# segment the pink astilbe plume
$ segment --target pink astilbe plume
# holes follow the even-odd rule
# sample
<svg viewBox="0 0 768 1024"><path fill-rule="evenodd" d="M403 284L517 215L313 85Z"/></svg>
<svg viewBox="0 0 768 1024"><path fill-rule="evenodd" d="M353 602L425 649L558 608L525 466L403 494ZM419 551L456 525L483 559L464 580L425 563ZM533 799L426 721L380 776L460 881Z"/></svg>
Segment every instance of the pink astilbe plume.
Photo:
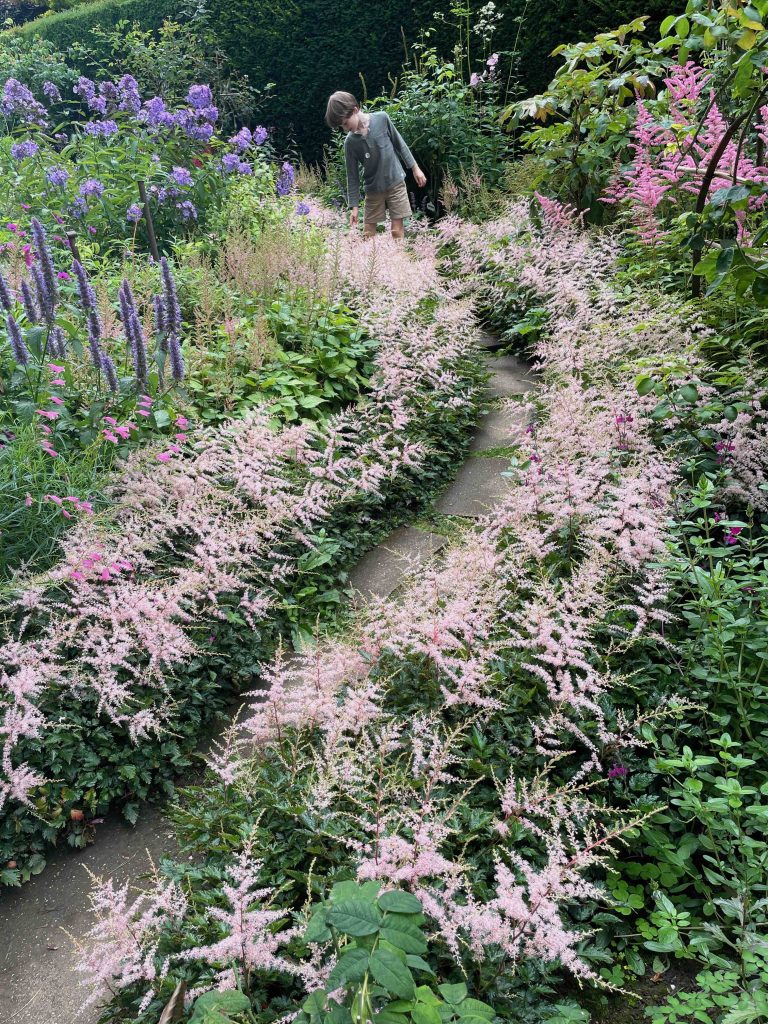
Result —
<svg viewBox="0 0 768 1024"><path fill-rule="evenodd" d="M227 902L227 907L208 907L207 916L223 936L213 943L196 946L176 955L176 961L201 961L219 969L215 983L216 989L225 990L238 987L238 977L248 989L252 973L277 971L300 976L304 973L302 968L279 954L278 950L301 932L300 927L275 930L274 925L290 916L289 912L281 909L266 909L261 905L275 894L271 887L258 887L262 864L253 858L251 849L247 846L228 869L229 880L222 885L222 893Z"/></svg>
<svg viewBox="0 0 768 1024"><path fill-rule="evenodd" d="M139 894L131 903L128 884L119 886L111 880L104 882L98 881L91 895L92 910L98 920L88 933L81 950L82 957L77 969L88 976L81 982L92 990L84 1006L89 1006L103 996L105 987L113 993L139 982L149 985L140 1010L145 1009L153 996L153 985L167 974L169 963L159 957L158 949L162 929L182 918L187 908L186 899L175 883L157 880L153 890Z"/></svg>

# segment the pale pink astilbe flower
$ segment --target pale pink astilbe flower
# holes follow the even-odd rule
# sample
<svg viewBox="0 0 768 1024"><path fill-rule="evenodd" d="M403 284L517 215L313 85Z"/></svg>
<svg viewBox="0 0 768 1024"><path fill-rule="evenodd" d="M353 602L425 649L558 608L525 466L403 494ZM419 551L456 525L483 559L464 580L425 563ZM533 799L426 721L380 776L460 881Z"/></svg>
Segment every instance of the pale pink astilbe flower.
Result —
<svg viewBox="0 0 768 1024"><path fill-rule="evenodd" d="M253 713L241 723L244 741L250 744L262 744L281 740L286 729L312 729L316 727L331 727L338 716L337 698L342 686L363 678L369 667L358 650L344 643L318 643L310 652L286 656L281 648L272 664L265 667L263 677L267 690L266 697L253 706ZM264 693L257 691L253 696L262 697Z"/></svg>
<svg viewBox="0 0 768 1024"><path fill-rule="evenodd" d="M42 692L58 678L59 666L42 645L34 643L26 644L16 641L10 641L0 646L0 706L6 709L0 725L0 741L2 745L0 756L3 776L0 780L0 810L10 800L31 807L33 790L46 780L25 763L14 763L14 750L21 742L41 739L47 724L36 703Z"/></svg>
<svg viewBox="0 0 768 1024"><path fill-rule="evenodd" d="M174 957L177 962L192 960L202 961L219 969L214 985L221 991L238 987L238 974L248 988L252 973L277 971L303 977L303 967L278 954L279 949L301 932L302 928L287 928L277 931L274 926L290 917L290 912L283 909L265 909L262 904L274 896L274 888L258 887L262 864L253 858L250 847L246 847L228 869L229 880L222 885L222 893L228 905L224 908L215 906L207 908L207 916L223 934L217 941L188 949Z"/></svg>
<svg viewBox="0 0 768 1024"><path fill-rule="evenodd" d="M572 204L566 204L535 192L535 197L540 205L543 223L546 231L552 233L569 232L583 226L583 220L588 210L580 211Z"/></svg>
<svg viewBox="0 0 768 1024"><path fill-rule="evenodd" d="M140 1008L142 1013L153 997L153 985L167 974L169 964L167 960L159 964L158 946L162 929L181 920L187 909L186 898L175 883L156 881L154 889L139 895L131 903L128 884L119 887L111 880L104 882L97 880L91 896L91 905L97 921L87 934L81 949L82 957L76 969L88 976L81 982L92 990L83 1007L90 1006L103 996L105 987L113 993L140 982L149 984Z"/></svg>

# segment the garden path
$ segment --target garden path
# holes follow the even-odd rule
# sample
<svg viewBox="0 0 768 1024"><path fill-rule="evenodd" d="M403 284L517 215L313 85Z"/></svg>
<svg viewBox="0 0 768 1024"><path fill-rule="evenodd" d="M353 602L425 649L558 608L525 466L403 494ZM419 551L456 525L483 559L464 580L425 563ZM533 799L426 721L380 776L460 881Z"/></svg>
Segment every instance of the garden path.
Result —
<svg viewBox="0 0 768 1024"><path fill-rule="evenodd" d="M72 940L83 940L92 923L88 899L91 888L90 872L139 887L150 861L177 852L171 826L157 809L145 807L135 828L114 819L100 825L98 842L81 851L58 850L50 855L47 869L19 890L7 890L0 900L0 1024L96 1024L99 1015L96 1006L77 1016L85 996L75 966L78 956ZM496 453L519 440L527 420L520 402L510 401L535 387L530 369L515 357L492 354L500 343L491 335L481 336L491 374L488 388L495 406L483 417L473 437L471 453L433 507L437 514L471 520L479 517L503 497L507 482L501 474L509 465L509 459ZM363 557L350 575L350 583L362 600L389 597L418 567L431 559L448 541L435 528L428 530L401 527Z"/></svg>

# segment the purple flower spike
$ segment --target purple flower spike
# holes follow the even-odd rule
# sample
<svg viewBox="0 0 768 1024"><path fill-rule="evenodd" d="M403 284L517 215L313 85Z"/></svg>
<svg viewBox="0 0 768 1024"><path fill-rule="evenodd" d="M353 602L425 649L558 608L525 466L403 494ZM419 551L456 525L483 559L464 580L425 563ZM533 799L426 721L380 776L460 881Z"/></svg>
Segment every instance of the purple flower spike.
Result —
<svg viewBox="0 0 768 1024"><path fill-rule="evenodd" d="M101 352L101 368L103 372L109 388L113 393L117 392L119 388L118 380L114 364L111 358L108 354Z"/></svg>
<svg viewBox="0 0 768 1024"><path fill-rule="evenodd" d="M119 292L119 296L123 325L126 337L130 346L137 382L146 390L147 386L148 374L146 346L142 326L136 308L129 282L124 278Z"/></svg>
<svg viewBox="0 0 768 1024"><path fill-rule="evenodd" d="M26 365L29 361L29 352L25 344L20 327L13 316L9 313L6 319L7 330L14 357L17 363L21 365Z"/></svg>
<svg viewBox="0 0 768 1024"><path fill-rule="evenodd" d="M13 295L12 297L7 281L0 271L0 304L7 312L11 312L14 304Z"/></svg>
<svg viewBox="0 0 768 1024"><path fill-rule="evenodd" d="M60 326L54 326L50 332L48 340L48 353L55 359L64 359L66 356L66 339L63 330Z"/></svg>
<svg viewBox="0 0 768 1024"><path fill-rule="evenodd" d="M26 279L21 282L22 303L26 316L30 323L34 324L39 323L40 315L37 309L29 283Z"/></svg>

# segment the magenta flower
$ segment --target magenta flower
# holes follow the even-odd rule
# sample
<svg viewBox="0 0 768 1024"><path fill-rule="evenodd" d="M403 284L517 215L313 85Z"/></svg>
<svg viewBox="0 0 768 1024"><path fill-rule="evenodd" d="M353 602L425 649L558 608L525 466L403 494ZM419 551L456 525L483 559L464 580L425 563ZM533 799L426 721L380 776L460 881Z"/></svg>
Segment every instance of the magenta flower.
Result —
<svg viewBox="0 0 768 1024"><path fill-rule="evenodd" d="M736 545L738 537L743 530L743 527L733 527L729 528L724 538L724 543L727 545Z"/></svg>
<svg viewBox="0 0 768 1024"><path fill-rule="evenodd" d="M614 763L608 771L608 779L625 778L628 774L628 769L622 764Z"/></svg>

